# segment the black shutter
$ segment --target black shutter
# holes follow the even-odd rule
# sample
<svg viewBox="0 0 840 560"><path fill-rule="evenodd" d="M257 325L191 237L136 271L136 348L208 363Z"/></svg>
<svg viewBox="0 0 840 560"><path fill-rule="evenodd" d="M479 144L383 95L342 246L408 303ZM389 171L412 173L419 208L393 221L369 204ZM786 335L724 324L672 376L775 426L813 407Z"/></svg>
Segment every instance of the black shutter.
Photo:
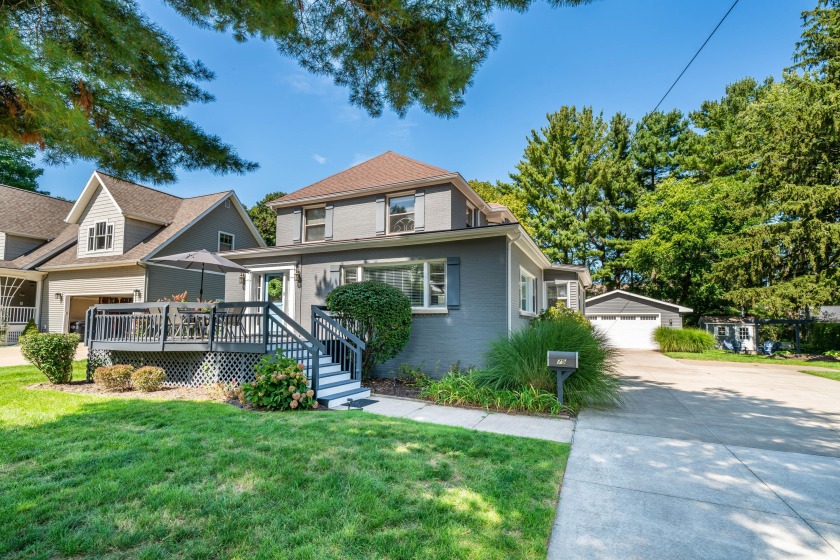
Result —
<svg viewBox="0 0 840 560"><path fill-rule="evenodd" d="M447 259L446 280L446 301L448 309L460 309L460 257L450 257Z"/></svg>

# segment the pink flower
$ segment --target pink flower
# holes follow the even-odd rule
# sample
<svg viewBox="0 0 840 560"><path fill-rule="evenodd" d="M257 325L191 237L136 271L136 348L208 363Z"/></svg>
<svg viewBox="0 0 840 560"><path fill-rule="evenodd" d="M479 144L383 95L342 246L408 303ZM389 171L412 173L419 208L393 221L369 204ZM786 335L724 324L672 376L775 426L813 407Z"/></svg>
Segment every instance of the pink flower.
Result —
<svg viewBox="0 0 840 560"><path fill-rule="evenodd" d="M304 364L301 362L300 362L297 364L298 370L303 371L305 368Z"/></svg>
<svg viewBox="0 0 840 560"><path fill-rule="evenodd" d="M296 387L294 385L290 385L289 387L289 391L290 393L294 393L296 391Z"/></svg>
<svg viewBox="0 0 840 560"><path fill-rule="evenodd" d="M300 399L301 398L301 394L299 392L295 392L292 396L292 398L296 401Z"/></svg>
<svg viewBox="0 0 840 560"><path fill-rule="evenodd" d="M306 396L310 397L314 396L314 391L311 389L306 392Z"/></svg>
<svg viewBox="0 0 840 560"><path fill-rule="evenodd" d="M317 402L317 401L312 403L312 409L317 409L319 406Z"/></svg>
<svg viewBox="0 0 840 560"><path fill-rule="evenodd" d="M297 408L299 404L298 401L294 400L292 402L291 400L290 407L293 409Z"/></svg>
<svg viewBox="0 0 840 560"><path fill-rule="evenodd" d="M281 381L287 379L287 376L285 374L281 374L278 376Z"/></svg>

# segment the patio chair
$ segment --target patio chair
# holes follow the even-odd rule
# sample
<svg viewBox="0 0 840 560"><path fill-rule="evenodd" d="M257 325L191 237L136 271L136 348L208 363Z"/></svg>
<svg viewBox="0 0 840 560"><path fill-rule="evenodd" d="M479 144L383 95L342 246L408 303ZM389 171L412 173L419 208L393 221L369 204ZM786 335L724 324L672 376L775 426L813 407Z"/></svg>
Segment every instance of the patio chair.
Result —
<svg viewBox="0 0 840 560"><path fill-rule="evenodd" d="M766 340L762 345L762 350L764 354L770 356L774 352L780 348L780 343L768 340Z"/></svg>
<svg viewBox="0 0 840 560"><path fill-rule="evenodd" d="M229 338L228 342L247 338L247 333L243 319L245 307L238 307L234 308L227 308L217 312L217 321L221 324L217 327L225 340Z"/></svg>
<svg viewBox="0 0 840 560"><path fill-rule="evenodd" d="M737 353L735 347L735 341L733 340L724 339L721 341L723 348L726 352Z"/></svg>

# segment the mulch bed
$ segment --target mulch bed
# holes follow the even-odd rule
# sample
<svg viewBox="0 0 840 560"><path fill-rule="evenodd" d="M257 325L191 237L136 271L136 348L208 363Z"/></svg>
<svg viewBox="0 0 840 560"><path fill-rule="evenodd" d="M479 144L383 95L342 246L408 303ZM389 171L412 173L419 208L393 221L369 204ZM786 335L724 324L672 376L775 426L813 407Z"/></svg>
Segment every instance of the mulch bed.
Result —
<svg viewBox="0 0 840 560"><path fill-rule="evenodd" d="M372 394L388 396L411 398L419 398L421 390L417 387L411 386L406 384L400 379L379 378L377 377L364 381L363 386L370 388Z"/></svg>
<svg viewBox="0 0 840 560"><path fill-rule="evenodd" d="M781 355L774 354L772 357L778 360L800 360L812 362L836 362L840 360L832 356L818 355L803 354Z"/></svg>
<svg viewBox="0 0 840 560"><path fill-rule="evenodd" d="M143 392L134 390L126 391L109 391L87 381L74 381L68 384L55 384L44 382L30 385L26 388L36 389L56 390L69 393L84 394L121 398L180 400L209 401L214 400L206 388L200 387L165 386L157 391L149 392Z"/></svg>

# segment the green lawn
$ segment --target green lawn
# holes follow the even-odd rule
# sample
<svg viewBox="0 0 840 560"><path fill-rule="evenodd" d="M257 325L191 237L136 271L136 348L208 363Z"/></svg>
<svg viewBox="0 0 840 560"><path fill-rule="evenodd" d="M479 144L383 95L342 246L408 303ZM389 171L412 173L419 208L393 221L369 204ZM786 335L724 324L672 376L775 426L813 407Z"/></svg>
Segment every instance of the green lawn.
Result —
<svg viewBox="0 0 840 560"><path fill-rule="evenodd" d="M799 370L803 373L806 373L812 375L821 377L837 381L840 381L840 371L826 371L804 370Z"/></svg>
<svg viewBox="0 0 840 560"><path fill-rule="evenodd" d="M25 389L23 385L43 380L30 366L0 369L0 558L96 557L101 558L458 558L545 558L559 488L569 449L568 445L470 431L372 415L362 412L256 413L217 403L149 401L107 398Z"/></svg>
<svg viewBox="0 0 840 560"><path fill-rule="evenodd" d="M795 359L780 359L768 357L760 355L750 355L729 353L719 350L714 350L709 352L699 353L675 352L669 352L663 353L667 356L675 359L704 360L728 362L753 363L760 363L776 365L808 366L840 370L840 362L815 361L811 361Z"/></svg>

